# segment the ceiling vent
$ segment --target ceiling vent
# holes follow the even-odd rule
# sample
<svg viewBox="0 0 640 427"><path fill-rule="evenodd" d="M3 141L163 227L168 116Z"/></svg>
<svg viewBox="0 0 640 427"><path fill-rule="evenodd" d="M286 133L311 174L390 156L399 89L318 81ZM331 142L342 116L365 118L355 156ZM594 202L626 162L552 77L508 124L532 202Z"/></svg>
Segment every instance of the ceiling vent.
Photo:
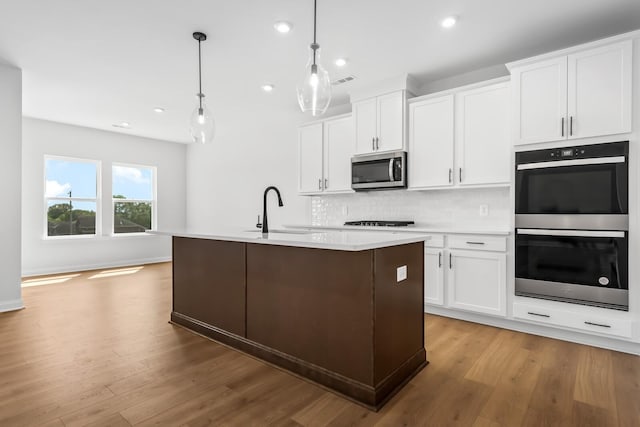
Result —
<svg viewBox="0 0 640 427"><path fill-rule="evenodd" d="M335 86L338 85L339 85L355 80L356 77L352 75L339 79L335 80L334 81L330 83Z"/></svg>

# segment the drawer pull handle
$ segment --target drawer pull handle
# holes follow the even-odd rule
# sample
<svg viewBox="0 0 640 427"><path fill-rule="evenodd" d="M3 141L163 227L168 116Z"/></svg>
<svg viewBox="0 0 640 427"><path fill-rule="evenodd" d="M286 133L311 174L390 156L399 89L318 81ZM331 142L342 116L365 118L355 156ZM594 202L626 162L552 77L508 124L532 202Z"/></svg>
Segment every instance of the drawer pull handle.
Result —
<svg viewBox="0 0 640 427"><path fill-rule="evenodd" d="M549 315L543 314L532 312L527 312L527 314L540 317L548 318L552 317Z"/></svg>
<svg viewBox="0 0 640 427"><path fill-rule="evenodd" d="M478 242L472 241L468 241L465 243L472 245L485 245L485 242Z"/></svg>
<svg viewBox="0 0 640 427"><path fill-rule="evenodd" d="M587 321L583 322L588 325L601 327L606 328L611 328L611 326L610 325L595 323Z"/></svg>

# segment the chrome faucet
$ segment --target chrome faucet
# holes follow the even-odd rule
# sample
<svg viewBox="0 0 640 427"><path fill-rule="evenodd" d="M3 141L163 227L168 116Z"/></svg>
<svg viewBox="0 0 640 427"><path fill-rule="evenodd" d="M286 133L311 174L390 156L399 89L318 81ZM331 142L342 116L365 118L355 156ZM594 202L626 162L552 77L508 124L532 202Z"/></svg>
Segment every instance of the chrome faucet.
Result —
<svg viewBox="0 0 640 427"><path fill-rule="evenodd" d="M278 205L282 208L283 204L279 190L274 186L270 186L265 189L263 199L263 214L262 229L262 233L264 234L268 233L267 207L267 195L270 190L275 190L278 198Z"/></svg>

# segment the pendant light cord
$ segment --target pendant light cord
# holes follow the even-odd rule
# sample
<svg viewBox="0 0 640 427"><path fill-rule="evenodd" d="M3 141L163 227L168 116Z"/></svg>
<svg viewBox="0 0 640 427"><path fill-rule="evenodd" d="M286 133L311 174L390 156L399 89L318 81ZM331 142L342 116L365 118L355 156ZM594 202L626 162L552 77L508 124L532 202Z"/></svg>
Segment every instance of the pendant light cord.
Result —
<svg viewBox="0 0 640 427"><path fill-rule="evenodd" d="M202 109L202 100L203 96L202 89L201 66L201 40L198 40L199 60L199 95L198 93L199 101L199 107L201 111Z"/></svg>
<svg viewBox="0 0 640 427"><path fill-rule="evenodd" d="M318 46L316 40L316 27L317 7L317 0L314 0L314 18L313 39L313 63L315 66L316 62L316 53Z"/></svg>

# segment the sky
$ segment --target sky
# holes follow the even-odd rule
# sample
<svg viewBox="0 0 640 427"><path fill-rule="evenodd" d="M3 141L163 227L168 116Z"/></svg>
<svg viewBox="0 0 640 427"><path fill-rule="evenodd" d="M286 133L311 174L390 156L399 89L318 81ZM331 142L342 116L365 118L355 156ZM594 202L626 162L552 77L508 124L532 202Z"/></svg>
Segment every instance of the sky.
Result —
<svg viewBox="0 0 640 427"><path fill-rule="evenodd" d="M96 180L98 163L46 158L46 197L56 197L67 198L70 190L73 198L96 198ZM151 200L153 196L153 170L150 168L113 165L112 170L112 183L111 187L114 195L122 195L129 199ZM108 198L110 194L102 195Z"/></svg>

